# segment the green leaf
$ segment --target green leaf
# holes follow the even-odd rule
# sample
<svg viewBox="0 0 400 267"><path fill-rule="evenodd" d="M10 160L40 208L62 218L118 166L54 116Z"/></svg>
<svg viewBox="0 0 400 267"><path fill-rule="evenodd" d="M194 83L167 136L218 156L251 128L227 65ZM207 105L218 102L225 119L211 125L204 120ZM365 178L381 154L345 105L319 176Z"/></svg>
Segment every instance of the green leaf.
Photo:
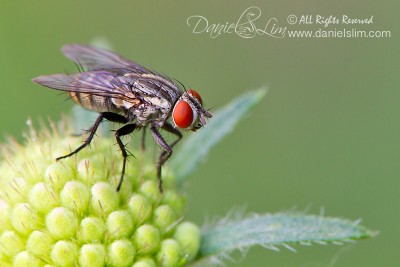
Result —
<svg viewBox="0 0 400 267"><path fill-rule="evenodd" d="M255 105L265 96L267 89L262 87L261 89L243 94L235 99L230 103L215 113L204 128L188 137L180 149L176 154L171 161L171 165L176 177L178 184L182 184L186 177L194 171L200 161L205 158L211 148L215 145L226 135L232 131L237 124L249 111Z"/></svg>
<svg viewBox="0 0 400 267"><path fill-rule="evenodd" d="M278 250L278 246L283 246L289 249L294 250L289 244L300 244L309 245L313 243L324 244L330 243L339 244L350 241L374 236L373 232L355 222L344 219L326 217L313 215L309 215L299 212L287 212L274 214L256 215L242 219L237 216L233 219L227 218L221 220L215 224L203 228L200 252L200 258L229 253L236 249L244 250L254 245L260 245L269 249Z"/></svg>

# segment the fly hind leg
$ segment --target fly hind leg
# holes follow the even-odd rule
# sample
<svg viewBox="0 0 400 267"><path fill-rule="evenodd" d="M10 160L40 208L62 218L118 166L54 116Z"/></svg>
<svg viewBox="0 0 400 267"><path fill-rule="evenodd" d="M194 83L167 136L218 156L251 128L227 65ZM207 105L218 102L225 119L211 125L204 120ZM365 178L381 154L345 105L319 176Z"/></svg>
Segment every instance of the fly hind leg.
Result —
<svg viewBox="0 0 400 267"><path fill-rule="evenodd" d="M86 139L83 144L76 149L70 153L66 155L56 158L56 161L66 158L78 153L78 152L84 148L89 145L93 138L99 126L104 118L104 116L103 114L99 114L94 124L89 131L89 135Z"/></svg>
<svg viewBox="0 0 400 267"><path fill-rule="evenodd" d="M100 113L95 122L93 126L88 130L89 134L89 135L82 145L70 153L66 155L56 158L57 161L71 156L78 153L81 150L90 144L99 126L103 120L104 119L106 119L113 122L124 123L124 124L128 122L127 118L119 114L114 113L110 112L102 112L104 113Z"/></svg>

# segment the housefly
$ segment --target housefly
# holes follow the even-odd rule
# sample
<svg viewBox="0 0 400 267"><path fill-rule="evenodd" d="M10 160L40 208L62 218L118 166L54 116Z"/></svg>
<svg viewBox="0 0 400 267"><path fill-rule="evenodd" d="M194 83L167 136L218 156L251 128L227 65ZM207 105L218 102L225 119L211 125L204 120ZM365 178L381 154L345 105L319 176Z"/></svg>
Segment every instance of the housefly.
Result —
<svg viewBox="0 0 400 267"><path fill-rule="evenodd" d="M71 99L83 108L100 113L83 144L69 154L56 158L58 160L72 156L90 144L99 126L103 120L124 124L121 128L115 131L115 138L122 152L123 162L120 179L116 191L120 191L125 172L125 167L128 154L124 145L121 140L121 136L128 135L137 130L149 127L154 141L162 148L157 165L157 175L159 183L159 189L162 193L161 167L170 157L174 147L182 137L181 129L195 131L206 124L206 118L212 118L211 114L203 108L203 103L199 93L192 89L187 90L170 78L150 70L111 51L91 46L76 44L70 44L62 47L62 51L66 57L74 61L77 65L82 67L82 71L75 74L58 74L36 77L32 81L38 84L57 90L66 91ZM169 145L160 133L160 128L175 135L177 139Z"/></svg>

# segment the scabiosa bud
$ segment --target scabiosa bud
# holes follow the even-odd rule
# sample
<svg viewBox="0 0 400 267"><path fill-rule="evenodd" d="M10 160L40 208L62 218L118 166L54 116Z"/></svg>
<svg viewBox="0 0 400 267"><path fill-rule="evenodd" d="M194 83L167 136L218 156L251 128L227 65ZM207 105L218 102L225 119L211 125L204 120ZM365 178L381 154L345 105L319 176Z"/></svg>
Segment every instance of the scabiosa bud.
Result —
<svg viewBox="0 0 400 267"><path fill-rule="evenodd" d="M200 237L198 226L184 220L185 198L176 188L173 175L164 170L164 193L159 192L154 163L142 151L134 151L135 158L128 162L124 180L120 192L116 192L121 170L122 158L112 138L102 137L92 141L92 146L81 151L75 156L55 162L55 157L69 153L71 148L79 145L81 138L68 136L66 129L52 125L52 131L47 130L37 133L32 127L24 146L12 140L4 146L0 166L0 266L116 266L152 267L159 266L183 266L195 258L199 249Z"/></svg>

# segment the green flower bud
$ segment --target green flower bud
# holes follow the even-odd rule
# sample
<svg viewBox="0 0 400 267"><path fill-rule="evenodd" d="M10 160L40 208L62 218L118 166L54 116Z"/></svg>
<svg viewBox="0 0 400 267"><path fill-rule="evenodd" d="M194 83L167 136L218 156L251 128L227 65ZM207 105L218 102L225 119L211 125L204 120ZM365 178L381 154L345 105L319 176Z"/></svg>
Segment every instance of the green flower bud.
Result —
<svg viewBox="0 0 400 267"><path fill-rule="evenodd" d="M77 175L80 180L85 183L93 183L101 181L106 181L107 179L107 170L108 172L107 165L105 165L101 160L97 160L83 159L78 163L77 170Z"/></svg>
<svg viewBox="0 0 400 267"><path fill-rule="evenodd" d="M51 132L38 133L31 128L32 137L25 146L14 144L6 148L2 158L7 159L0 162L0 266L61 267L65 266L98 267L102 266L131 267L182 266L195 258L198 251L200 238L198 229L194 224L183 221L186 200L176 189L175 179L171 171L165 170L164 193L159 191L154 160L147 160L147 155L138 151L131 151L138 156L127 163L124 180L120 192L116 191L122 165L122 158L119 151L113 145L115 140L103 137L93 140L91 149L83 149L76 155L56 162L54 158L70 152L72 148L81 144L81 138L63 138L61 133Z"/></svg>
<svg viewBox="0 0 400 267"><path fill-rule="evenodd" d="M128 206L128 207L134 220L136 224L139 224L145 221L150 217L152 209L152 207L149 201L145 197L140 194L135 194L129 199Z"/></svg>
<svg viewBox="0 0 400 267"><path fill-rule="evenodd" d="M20 202L24 202L24 197L26 194L27 188L28 186L26 180L25 180L22 178L15 178L12 183L9 184L6 192L8 192L7 196L11 202L17 203Z"/></svg>
<svg viewBox="0 0 400 267"><path fill-rule="evenodd" d="M73 212L66 208L62 207L57 207L51 211L48 215L46 219L46 225L48 230L52 236L56 239L69 239L74 237L77 227L77 220L76 216Z"/></svg>
<svg viewBox="0 0 400 267"><path fill-rule="evenodd" d="M116 241L115 241L109 246L108 251L108 256L111 266L131 266L133 262L133 260L135 256L135 249L131 241L125 240L118 240Z"/></svg>
<svg viewBox="0 0 400 267"><path fill-rule="evenodd" d="M0 200L0 232L2 232L6 230L11 228L10 217L10 212L11 212L9 204L5 201L4 200Z"/></svg>
<svg viewBox="0 0 400 267"><path fill-rule="evenodd" d="M178 242L172 239L167 239L163 241L162 241L160 250L157 254L157 260L160 266L167 267L172 267L177 266L181 258L181 249Z"/></svg>
<svg viewBox="0 0 400 267"><path fill-rule="evenodd" d="M51 254L51 259L54 264L54 265L59 266L76 266L74 265L78 258L78 248L77 244L72 241L63 241L63 240L57 242L52 249Z"/></svg>
<svg viewBox="0 0 400 267"><path fill-rule="evenodd" d="M24 252L21 252L15 257L13 262L13 266L23 266L36 267L40 267L44 265L44 263L40 258L36 257L27 251L22 251Z"/></svg>
<svg viewBox="0 0 400 267"><path fill-rule="evenodd" d="M90 198L90 193L88 187L80 182L76 181L68 181L65 185L60 194L61 202L63 206L75 211L79 214L83 214L87 210Z"/></svg>
<svg viewBox="0 0 400 267"><path fill-rule="evenodd" d="M156 203L161 197L161 193L158 186L157 182L153 180L148 180L143 183L139 189L140 192L150 200L151 200L152 203Z"/></svg>
<svg viewBox="0 0 400 267"><path fill-rule="evenodd" d="M1 234L0 239L0 246L4 254L11 257L16 255L16 254L24 249L24 242L23 238L13 231L5 231Z"/></svg>
<svg viewBox="0 0 400 267"><path fill-rule="evenodd" d="M105 227L104 222L100 219L96 217L88 217L81 220L78 232L78 237L82 243L90 243L97 242L103 240L105 231Z"/></svg>
<svg viewBox="0 0 400 267"><path fill-rule="evenodd" d="M91 190L91 207L93 211L96 215L105 216L112 211L117 209L119 206L119 198L118 194L113 186L110 183L102 182L94 184Z"/></svg>
<svg viewBox="0 0 400 267"><path fill-rule="evenodd" d="M52 165L48 166L45 172L45 182L50 185L54 186L54 187L58 192L60 190L73 174L72 170L71 169L68 165L64 164L60 161L59 162L51 164Z"/></svg>
<svg viewBox="0 0 400 267"><path fill-rule="evenodd" d="M160 240L160 234L159 230L155 227L151 225L145 224L147 225L143 225L138 228L133 236L133 240L137 249L138 253L143 254L151 253L153 252L158 248Z"/></svg>
<svg viewBox="0 0 400 267"><path fill-rule="evenodd" d="M48 258L51 251L51 249L55 241L54 240L48 233L36 230L28 237L26 248L29 251L34 255L41 258Z"/></svg>
<svg viewBox="0 0 400 267"><path fill-rule="evenodd" d="M155 262L152 258L146 257L142 257L144 258L139 258L133 265L132 267L157 267L156 263Z"/></svg>
<svg viewBox="0 0 400 267"><path fill-rule="evenodd" d="M174 234L174 239L179 243L186 258L189 261L193 260L196 256L199 250L200 244L200 231L197 225L194 224L190 222L181 222L177 227Z"/></svg>
<svg viewBox="0 0 400 267"><path fill-rule="evenodd" d="M177 219L175 214L171 207L167 205L162 205L158 207L157 207L154 212L154 224L159 228L162 233L168 232L173 226Z"/></svg>
<svg viewBox="0 0 400 267"><path fill-rule="evenodd" d="M81 267L101 267L105 265L106 259L106 254L104 246L100 244L86 244L84 245L83 245L79 253L79 263Z"/></svg>
<svg viewBox="0 0 400 267"><path fill-rule="evenodd" d="M41 182L35 184L31 190L30 190L28 198L30 203L34 209L41 213L47 213L54 208L58 206L59 206L59 201L58 196L54 190L52 186L46 184Z"/></svg>
<svg viewBox="0 0 400 267"><path fill-rule="evenodd" d="M114 240L116 239L123 238L127 238L132 234L133 230L133 221L131 215L128 211L115 211L111 213L110 213L108 217L107 216L106 227L107 231L110 239Z"/></svg>
<svg viewBox="0 0 400 267"><path fill-rule="evenodd" d="M35 229L39 227L40 223L38 219L38 215L35 213L30 205L26 203L21 203L15 205L11 213L11 222L15 230L19 233L23 235L27 235Z"/></svg>

